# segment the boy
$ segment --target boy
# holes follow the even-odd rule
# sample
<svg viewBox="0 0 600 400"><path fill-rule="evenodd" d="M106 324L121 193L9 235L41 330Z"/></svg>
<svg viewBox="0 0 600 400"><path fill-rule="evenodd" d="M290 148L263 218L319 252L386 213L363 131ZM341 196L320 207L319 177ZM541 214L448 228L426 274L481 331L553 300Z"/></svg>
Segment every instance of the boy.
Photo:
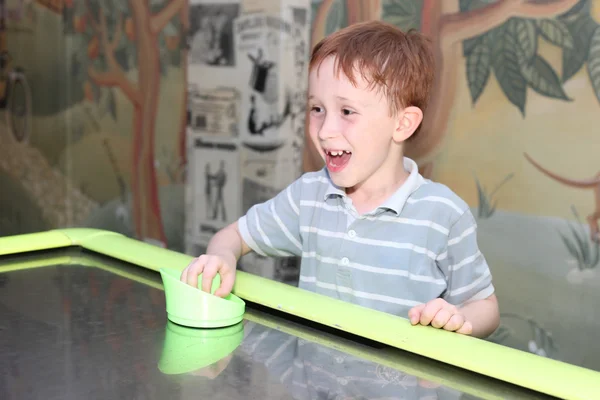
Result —
<svg viewBox="0 0 600 400"><path fill-rule="evenodd" d="M314 47L309 67L309 129L311 140L327 165L318 172L306 173L269 201L253 206L245 216L216 234L210 242L206 254L196 259L182 272L181 280L197 287L199 274L203 272L202 289L207 291L216 273L221 274L222 284L215 294L223 297L232 290L238 258L252 250L267 256L300 255L302 259L299 287L308 290L410 319L412 324L422 324L479 337L489 336L499 325L499 312L488 266L477 245L476 224L467 204L445 186L425 179L418 173L416 163L403 155L403 145L416 132L422 121L433 79L434 60L423 37L415 32L405 33L378 20L352 25L325 38Z"/></svg>

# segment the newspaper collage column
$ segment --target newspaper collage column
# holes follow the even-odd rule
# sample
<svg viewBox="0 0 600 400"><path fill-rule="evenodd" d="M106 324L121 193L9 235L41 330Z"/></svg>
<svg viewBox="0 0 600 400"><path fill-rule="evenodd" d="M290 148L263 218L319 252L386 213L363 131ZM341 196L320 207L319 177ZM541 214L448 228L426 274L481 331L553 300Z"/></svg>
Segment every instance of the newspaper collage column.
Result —
<svg viewBox="0 0 600 400"><path fill-rule="evenodd" d="M188 168L186 194L186 252L191 255L202 255L212 236L220 229L236 220L253 205L268 200L282 190L301 174L305 105L310 38L310 0L191 0L190 7L188 86ZM239 269L281 281L292 281L297 278L299 264L297 259L266 259L252 252L241 260Z"/></svg>

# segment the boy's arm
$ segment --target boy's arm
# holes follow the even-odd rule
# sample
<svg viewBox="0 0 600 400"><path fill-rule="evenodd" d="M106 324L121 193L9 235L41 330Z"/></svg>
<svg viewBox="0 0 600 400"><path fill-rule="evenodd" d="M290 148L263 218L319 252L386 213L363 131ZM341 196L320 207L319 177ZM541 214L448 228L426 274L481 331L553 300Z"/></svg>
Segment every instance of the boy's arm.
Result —
<svg viewBox="0 0 600 400"><path fill-rule="evenodd" d="M452 226L449 233L446 257L437 263L448 278L448 288L443 298L449 303L457 306L467 321L472 324L472 336L486 337L495 331L499 323L499 311L491 274L488 264L478 245L476 220L468 208L463 214Z"/></svg>
<svg viewBox="0 0 600 400"><path fill-rule="evenodd" d="M238 227L238 223L234 222L217 232L210 240L205 254L193 259L191 263L181 272L180 281L187 283L193 287L198 287L198 278L201 273L202 277L201 287L203 291L209 292L212 285L213 280L217 273L221 276L221 286L216 290L215 295L220 296L227 296L233 288L235 280L237 261L244 255L251 250L241 237Z"/></svg>
<svg viewBox="0 0 600 400"><path fill-rule="evenodd" d="M216 233L211 239L208 245L206 253L208 255L217 255L229 262L231 266L235 266L240 258L251 251L250 247L246 243L242 238L239 231L238 220Z"/></svg>
<svg viewBox="0 0 600 400"><path fill-rule="evenodd" d="M488 337L490 335L496 330L499 324L499 311L498 302L495 294L492 295L484 299L470 301L464 304L459 310L465 317L466 321L477 321L472 323L472 330L471 335L482 338Z"/></svg>
<svg viewBox="0 0 600 400"><path fill-rule="evenodd" d="M302 251L299 224L299 207L302 176L277 195L266 202L254 205L245 216L217 232L210 240L206 253L195 259L182 272L180 280L189 284L194 287L198 287L198 276L202 274L202 290L208 292L217 273L221 275L221 285L214 294L218 296L225 296L230 293L234 285L237 263L241 257L249 252L254 251L265 256L282 256L301 255Z"/></svg>

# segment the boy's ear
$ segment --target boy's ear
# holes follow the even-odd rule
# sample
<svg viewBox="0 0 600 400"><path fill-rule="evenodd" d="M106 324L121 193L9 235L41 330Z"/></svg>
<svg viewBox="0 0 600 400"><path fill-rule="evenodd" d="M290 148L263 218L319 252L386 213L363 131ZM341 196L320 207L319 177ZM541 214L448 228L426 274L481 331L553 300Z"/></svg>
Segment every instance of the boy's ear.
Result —
<svg viewBox="0 0 600 400"><path fill-rule="evenodd" d="M393 137L394 141L399 142L403 142L407 140L417 129L421 123L423 119L423 113L421 109L417 107L411 106L402 110L398 117L397 125Z"/></svg>

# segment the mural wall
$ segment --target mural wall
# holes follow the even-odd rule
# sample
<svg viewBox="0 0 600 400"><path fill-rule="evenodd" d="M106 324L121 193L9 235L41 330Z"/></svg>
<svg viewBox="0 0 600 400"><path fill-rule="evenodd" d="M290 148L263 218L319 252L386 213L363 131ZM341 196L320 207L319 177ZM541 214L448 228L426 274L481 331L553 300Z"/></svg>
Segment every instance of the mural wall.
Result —
<svg viewBox="0 0 600 400"><path fill-rule="evenodd" d="M405 29L417 28L432 38L437 60L437 80L432 102L427 112L422 132L407 150L407 155L415 159L424 175L448 185L469 203L478 219L480 245L491 265L502 313L502 325L491 340L538 354L600 370L600 350L594 338L600 324L598 305L600 246L597 223L600 216L600 175L597 161L600 143L596 125L600 119L600 0L564 0L541 2L493 0L416 1L406 0L359 1L324 0L315 3L312 43L347 24L370 19L381 19ZM311 149L306 147L304 155L306 170L315 170L322 165Z"/></svg>
<svg viewBox="0 0 600 400"><path fill-rule="evenodd" d="M275 181L265 179L286 162L295 167L303 157L305 171L321 167L310 146L303 149L301 77L289 89L269 73L269 63L283 59L298 60L281 69L289 82L303 73L302 57L285 57L260 48L251 34L239 47L231 36L250 10L268 10L297 26L302 25L302 13L290 11L294 2L279 0L202 1L164 0L138 1L113 0L1 0L0 57L2 73L0 91L0 236L67 226L84 226L112 230L180 251L201 249L201 241L186 223L186 203L207 224L224 223L283 186L293 176L275 175ZM449 186L470 203L479 223L480 246L491 264L503 315L501 327L491 340L538 354L600 370L600 348L594 340L599 327L600 249L597 225L600 213L599 135L594 127L600 120L600 0L558 0L550 2L490 0L313 0L306 18L313 23L287 43L299 54L308 54L296 39L303 36L313 44L326 35L357 20L382 19L405 29L416 28L432 37L438 62L437 82L422 134L407 150L424 174ZM228 199L220 162L239 164L240 175L227 177L238 181L241 198ZM268 152L279 144L279 120L286 123L287 146L284 152ZM226 85L220 84L235 65L246 71ZM193 181L202 193L186 195L185 182ZM274 277L273 266L255 272ZM235 146L236 157L225 155L231 146ZM221 10L215 4L231 4Z"/></svg>
<svg viewBox="0 0 600 400"><path fill-rule="evenodd" d="M185 30L188 21L187 2L182 0L141 2L83 0L73 1L49 1L4 0L5 44L11 63L4 69L5 75L23 69L25 85L11 76L7 81L8 97L5 106L6 120L1 129L2 136L0 177L4 187L16 186L11 196L2 198L10 209L3 206L0 221L1 234L60 226L88 226L118 231L173 248L181 248L183 215L182 205L185 150L186 105L185 82Z"/></svg>

